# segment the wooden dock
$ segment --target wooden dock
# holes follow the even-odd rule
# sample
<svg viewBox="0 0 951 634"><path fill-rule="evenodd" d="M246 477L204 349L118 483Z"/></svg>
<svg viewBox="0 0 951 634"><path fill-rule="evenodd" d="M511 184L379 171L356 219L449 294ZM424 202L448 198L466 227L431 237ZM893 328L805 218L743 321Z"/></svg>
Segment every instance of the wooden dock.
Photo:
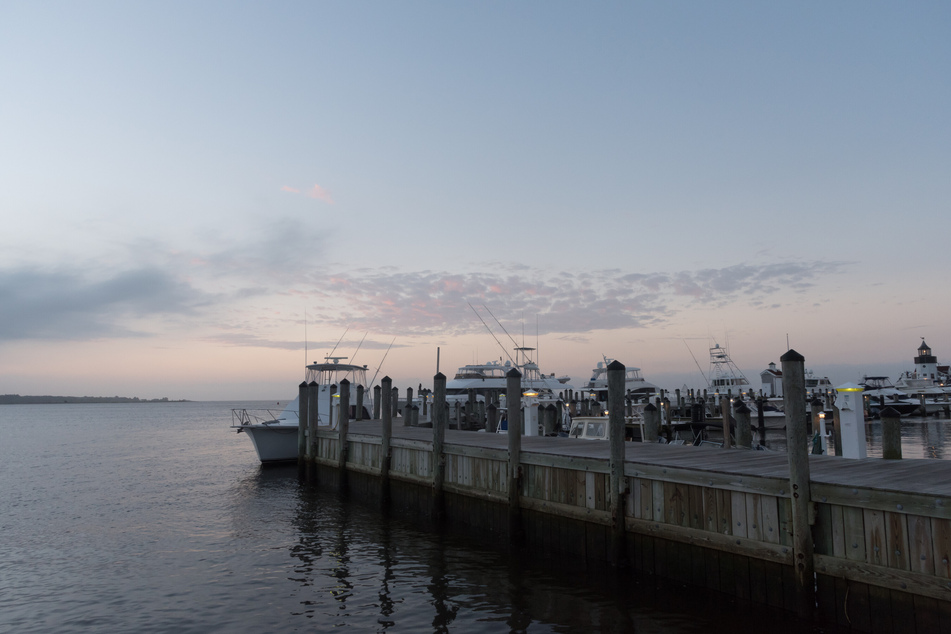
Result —
<svg viewBox="0 0 951 634"><path fill-rule="evenodd" d="M624 520L627 564L638 570L729 593L750 601L795 611L789 469L784 453L627 442L624 454ZM822 618L863 631L892 631L882 624L902 621L902 631L934 632L951 630L951 465L942 460L849 460L828 456L810 456L818 613ZM527 546L609 562L611 515L608 503L608 443L549 437L522 437L519 498ZM497 531L500 538L508 538L507 435L447 430L444 445L445 463L446 523L478 531ZM392 459L389 474L398 499L421 513L433 513L433 429L395 426L391 442ZM369 488L380 488L382 422L350 422L346 469ZM337 470L340 438L335 430L318 429L315 463ZM908 630L909 618L918 628Z"/></svg>
<svg viewBox="0 0 951 634"><path fill-rule="evenodd" d="M643 572L733 595L742 601L779 608L856 631L951 632L951 465L947 461L863 459L806 455L804 428L801 446L787 453L632 442L614 439L609 442L451 430L440 419L430 428L404 426L391 420L342 421L338 428L309 427L305 461L318 479L368 498L378 497L397 512L434 518L447 530L514 542L536 552L574 556Z"/></svg>

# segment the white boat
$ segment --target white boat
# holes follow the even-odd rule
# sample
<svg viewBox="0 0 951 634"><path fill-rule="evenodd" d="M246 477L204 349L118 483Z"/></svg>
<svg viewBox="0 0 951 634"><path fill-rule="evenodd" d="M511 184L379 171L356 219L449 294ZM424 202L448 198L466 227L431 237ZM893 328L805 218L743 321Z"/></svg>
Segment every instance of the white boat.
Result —
<svg viewBox="0 0 951 634"><path fill-rule="evenodd" d="M447 381L446 386L447 401L464 400L468 398L469 390L473 389L481 401L487 395L495 396L505 393L507 386L507 373L516 367L522 375L521 382L523 391L532 391L544 395L558 397L560 392L573 389L569 382L571 377L565 376L558 377L554 374L542 374L539 367L530 357L529 353L536 349L528 347L517 347L516 352L516 362L508 361L494 361L484 364L471 364L460 367L452 379Z"/></svg>
<svg viewBox="0 0 951 634"><path fill-rule="evenodd" d="M270 409L232 409L232 428L237 430L237 433L246 433L251 440L261 462L270 463L296 460L298 456L298 402L295 398L283 411L276 415Z"/></svg>
<svg viewBox="0 0 951 634"><path fill-rule="evenodd" d="M297 460L298 454L299 398L295 397L279 415L275 416L268 410L250 410L244 409L232 410L232 427L239 433L248 433L262 463ZM335 429L337 424L339 408L339 384L344 378L350 382L350 419L356 418L357 396L357 386L367 386L366 366L341 363L346 357L336 357L328 356L323 363L313 363L306 366L305 383L315 382L317 386L317 417L318 425ZM372 409L370 390L366 389L361 418L370 419L368 407Z"/></svg>
<svg viewBox="0 0 951 634"><path fill-rule="evenodd" d="M736 395L750 390L752 386L730 357L725 347L716 343L709 349L710 357L710 366L707 378L708 382L708 393L714 393L718 392L724 394L731 392Z"/></svg>
<svg viewBox="0 0 951 634"><path fill-rule="evenodd" d="M887 407L891 407L903 416L911 415L918 412L921 406L920 401L909 399L907 394L896 388L886 376L866 376L858 383L863 389L863 395L867 401L867 408L870 416L876 417Z"/></svg>
<svg viewBox="0 0 951 634"><path fill-rule="evenodd" d="M637 398L649 397L659 392L659 387L647 381L641 374L641 369L637 367L625 367L624 394L629 394ZM603 361L598 363L592 371L592 375L584 389L593 394L598 401L607 402L608 394L608 387L607 368L614 360L603 356Z"/></svg>

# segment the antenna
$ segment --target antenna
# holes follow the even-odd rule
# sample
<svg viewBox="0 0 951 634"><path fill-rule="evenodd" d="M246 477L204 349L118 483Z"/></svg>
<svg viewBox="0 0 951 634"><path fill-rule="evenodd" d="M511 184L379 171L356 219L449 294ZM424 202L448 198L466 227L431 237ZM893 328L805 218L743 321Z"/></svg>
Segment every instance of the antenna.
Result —
<svg viewBox="0 0 951 634"><path fill-rule="evenodd" d="M792 349L790 348L789 339L789 335L790 334L786 333L786 344L787 350Z"/></svg>
<svg viewBox="0 0 951 634"><path fill-rule="evenodd" d="M304 309L304 323L305 345L305 373L306 371L306 367L308 364L308 348L307 325L307 319L306 306Z"/></svg>

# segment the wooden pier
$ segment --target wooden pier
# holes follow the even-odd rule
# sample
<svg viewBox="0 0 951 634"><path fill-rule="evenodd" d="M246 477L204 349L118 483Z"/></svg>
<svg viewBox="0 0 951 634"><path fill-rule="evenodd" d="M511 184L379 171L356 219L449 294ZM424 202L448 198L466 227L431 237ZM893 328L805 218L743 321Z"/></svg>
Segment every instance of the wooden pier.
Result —
<svg viewBox="0 0 951 634"><path fill-rule="evenodd" d="M438 419L434 428L407 427L384 420L350 421L344 436L330 428L312 428L306 461L319 480L346 485L352 493L383 499L400 512L433 517L449 530L516 542L536 551L581 557L727 593L750 603L780 608L856 631L951 632L951 463L938 460L847 459L833 456L807 456L802 466L785 453L621 441L620 455L611 451L619 443L523 435L513 448L511 435L450 430ZM809 480L797 483L803 469Z"/></svg>

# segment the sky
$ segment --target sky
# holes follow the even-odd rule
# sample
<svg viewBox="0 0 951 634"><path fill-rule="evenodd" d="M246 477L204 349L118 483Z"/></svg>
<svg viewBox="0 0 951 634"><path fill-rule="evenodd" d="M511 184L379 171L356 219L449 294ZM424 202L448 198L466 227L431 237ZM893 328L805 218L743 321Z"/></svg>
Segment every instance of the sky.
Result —
<svg viewBox="0 0 951 634"><path fill-rule="evenodd" d="M951 4L944 2L442 2L25 2L2 0L0 18L0 393L127 396L199 400L284 399L295 394L306 364L335 351L400 387L424 385L464 364L506 358L516 344L532 346L543 371L570 375L578 388L603 357L617 359L664 388L704 387L710 345L723 344L757 388L759 372L793 347L815 373L839 383L907 370L923 336L941 363L951 361L951 294L948 289L951 182Z"/></svg>

